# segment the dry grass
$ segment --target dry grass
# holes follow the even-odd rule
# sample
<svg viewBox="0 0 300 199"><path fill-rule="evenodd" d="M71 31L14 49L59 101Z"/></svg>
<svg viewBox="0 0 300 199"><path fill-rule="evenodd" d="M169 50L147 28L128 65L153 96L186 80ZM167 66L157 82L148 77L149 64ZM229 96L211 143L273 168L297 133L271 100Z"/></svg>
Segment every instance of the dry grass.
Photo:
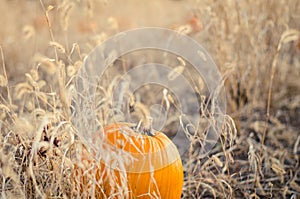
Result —
<svg viewBox="0 0 300 199"><path fill-rule="evenodd" d="M93 148L88 145L91 141L79 139L83 133L89 134L123 116L117 114L111 108L112 89L115 81L105 81L95 86L97 103L93 104L95 108L92 116L86 110L88 99L84 98L82 104L78 103L78 96L86 96L86 90L76 91L75 78L85 57L91 49L111 35L125 29L142 26L155 25L183 30L198 41L210 52L224 77L228 100L226 121L218 144L210 154L204 157L199 156L198 150L199 136L191 137L191 145L187 155L183 157L185 177L182 198L300 198L300 71L300 0L244 1L153 1L153 4L131 0L127 2L86 0L76 1L14 1L2 0L0 4L1 17L0 44L1 61L0 78L0 177L1 198L67 198L92 196L100 183L96 181L97 164L82 160L82 155L89 157ZM88 170L83 175L88 182L82 193L78 182L83 179L77 172ZM165 102L176 110L176 101L170 96ZM145 94L149 100L154 98L154 91L146 89ZM172 117L165 132L172 132ZM126 187L122 186L118 188L122 195L126 194ZM102 144L100 140L96 149L101 152ZM140 108L142 114L148 111ZM134 8L135 3L140 9ZM121 164L122 159L116 158ZM138 59L131 62L138 63Z"/></svg>

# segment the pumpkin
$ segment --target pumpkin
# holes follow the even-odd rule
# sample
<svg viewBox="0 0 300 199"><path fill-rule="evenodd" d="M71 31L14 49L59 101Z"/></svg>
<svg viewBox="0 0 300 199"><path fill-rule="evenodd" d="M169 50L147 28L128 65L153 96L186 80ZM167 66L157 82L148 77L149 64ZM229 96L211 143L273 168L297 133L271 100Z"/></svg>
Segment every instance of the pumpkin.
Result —
<svg viewBox="0 0 300 199"><path fill-rule="evenodd" d="M152 198L175 199L179 199L181 195L183 183L183 171L182 164L178 150L171 140L163 133L157 131L150 136L146 134L142 134L134 129L132 124L126 123L119 123L104 127L102 132L103 146L106 152L100 156L99 168L97 172L96 180L100 182L100 186L97 190L96 196L103 195L114 198ZM124 160L119 159L124 156Z"/></svg>

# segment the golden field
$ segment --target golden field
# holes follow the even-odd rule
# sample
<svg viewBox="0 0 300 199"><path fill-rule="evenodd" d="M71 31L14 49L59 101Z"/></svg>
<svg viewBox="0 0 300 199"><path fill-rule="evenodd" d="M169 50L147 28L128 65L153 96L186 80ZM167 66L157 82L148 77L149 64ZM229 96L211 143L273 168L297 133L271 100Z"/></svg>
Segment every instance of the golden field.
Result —
<svg viewBox="0 0 300 199"><path fill-rule="evenodd" d="M217 146L206 157L200 157L197 151L198 136L193 137L188 153L182 157L184 176L181 198L300 198L300 25L300 0L245 1L229 0L224 1L202 0L130 0L126 1L116 0L22 0L1 0L0 5L0 66L0 175L1 198L91 198L99 196L94 192L102 187L95 180L99 167L92 161L93 157L86 142L81 139L80 134L88 130L78 126L84 116L76 118L73 97L82 93L76 86L76 78L85 58L91 50L111 36L128 29L153 26L167 28L177 31L181 31L199 42L211 55L223 77L227 99L227 118ZM111 123L111 100L110 85L99 84L97 92L99 103L95 111L96 119L90 122L102 126ZM127 198L125 180L118 193L110 198ZM147 100L154 98L154 92L146 91ZM80 169L87 171L78 175ZM80 183L84 177L84 188ZM150 194L148 198L158 198ZM115 157L122 163L121 157ZM172 126L165 131L172 131Z"/></svg>

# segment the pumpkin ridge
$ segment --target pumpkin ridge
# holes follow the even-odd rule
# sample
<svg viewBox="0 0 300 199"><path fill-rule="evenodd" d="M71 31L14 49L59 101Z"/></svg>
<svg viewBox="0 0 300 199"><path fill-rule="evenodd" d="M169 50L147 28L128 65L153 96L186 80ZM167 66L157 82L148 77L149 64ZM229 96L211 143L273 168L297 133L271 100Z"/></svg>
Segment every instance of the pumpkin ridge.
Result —
<svg viewBox="0 0 300 199"><path fill-rule="evenodd" d="M124 163L125 168L127 173L145 173L151 170L158 170L168 166L180 159L180 156L176 147L169 139L166 135L162 133L157 131L154 136L142 135L140 136L143 138L139 138L140 134L127 126L123 126L124 124L119 125L113 125L112 127L105 129L109 131L106 135L107 142L110 146L108 150L111 153L111 149L119 155L123 155L128 159ZM141 145L137 146L141 151L134 150L134 144L127 141L130 140L136 141L136 138L140 139L147 139L143 141L148 144L143 150ZM103 158L99 160L107 166L111 168L114 165L113 169L119 170L123 170L123 168L119 168L114 164L112 164L114 158L107 159ZM117 141L118 135L122 135L118 138L125 138L126 140L123 147L121 147L116 143ZM124 136L124 132L129 131L127 130L131 131L129 136ZM152 146L155 144L157 146Z"/></svg>

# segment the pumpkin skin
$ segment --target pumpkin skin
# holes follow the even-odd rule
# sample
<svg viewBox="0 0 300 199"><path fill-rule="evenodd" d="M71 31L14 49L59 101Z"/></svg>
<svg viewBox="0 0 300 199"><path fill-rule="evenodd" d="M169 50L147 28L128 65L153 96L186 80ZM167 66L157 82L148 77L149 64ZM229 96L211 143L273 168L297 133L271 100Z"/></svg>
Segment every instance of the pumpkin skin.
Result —
<svg viewBox="0 0 300 199"><path fill-rule="evenodd" d="M108 154L111 150L110 159L109 161L105 156L100 157L99 168L97 172L96 180L101 182L100 188L96 190L98 196L113 198L127 198L148 199L152 198L175 199L179 199L181 195L183 183L183 171L182 164L179 153L176 146L172 142L166 135L160 132L156 132L154 136L143 135L131 128L132 124L126 123L119 123L107 126L103 128L102 137L105 143L108 147ZM117 164L113 164L115 157L112 156L117 152L122 151L117 157L124 152L124 154L130 154L133 159L127 158L127 162L122 165L122 168L118 168ZM122 190L120 193L120 186Z"/></svg>

